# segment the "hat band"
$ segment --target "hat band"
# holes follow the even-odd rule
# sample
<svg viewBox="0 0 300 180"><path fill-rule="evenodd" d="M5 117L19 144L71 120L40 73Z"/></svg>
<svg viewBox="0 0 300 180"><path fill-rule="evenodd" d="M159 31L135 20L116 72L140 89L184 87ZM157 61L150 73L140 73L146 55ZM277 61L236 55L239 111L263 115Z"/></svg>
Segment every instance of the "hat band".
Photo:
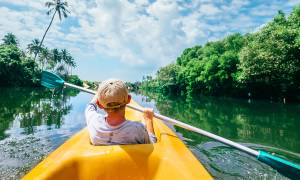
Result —
<svg viewBox="0 0 300 180"><path fill-rule="evenodd" d="M108 109L114 109L119 108L125 105L124 103L122 104L115 105L109 106L107 105L111 103L108 103L105 108Z"/></svg>

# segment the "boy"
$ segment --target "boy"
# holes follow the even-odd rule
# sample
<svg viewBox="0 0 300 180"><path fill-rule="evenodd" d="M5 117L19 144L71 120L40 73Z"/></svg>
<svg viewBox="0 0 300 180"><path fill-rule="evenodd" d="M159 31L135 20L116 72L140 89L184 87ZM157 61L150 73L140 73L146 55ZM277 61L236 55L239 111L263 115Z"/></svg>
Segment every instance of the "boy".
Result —
<svg viewBox="0 0 300 180"><path fill-rule="evenodd" d="M154 133L152 120L153 118L153 110L149 109L144 109L144 119L145 125L139 122L129 121L125 119L125 108L126 104L130 103L131 97L128 93L126 85L122 81L114 79L110 79L105 81L104 81L99 85L97 93L93 99L88 105L86 109L85 114L87 126L90 136L91 143L94 145L102 145L125 144L134 144L155 143L156 141L155 133ZM107 114L105 117L97 112L97 107L103 109Z"/></svg>

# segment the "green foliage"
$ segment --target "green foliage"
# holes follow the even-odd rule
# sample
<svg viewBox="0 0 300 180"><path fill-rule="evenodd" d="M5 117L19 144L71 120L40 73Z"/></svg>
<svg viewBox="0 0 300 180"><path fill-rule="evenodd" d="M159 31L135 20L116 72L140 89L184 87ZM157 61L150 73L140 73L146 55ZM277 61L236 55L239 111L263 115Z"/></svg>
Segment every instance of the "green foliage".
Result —
<svg viewBox="0 0 300 180"><path fill-rule="evenodd" d="M300 59L300 47L296 40L299 38L300 26L294 26L300 18L295 18L296 11L287 19L282 12L279 12L277 16L275 16L273 21L267 25L260 31L256 33L251 41L247 42L247 46L243 48L240 54L240 68L242 71L239 78L241 83L246 83L248 88L257 95L267 93L269 92L271 96L278 96L290 94L294 94L299 87ZM266 91L263 93L260 91Z"/></svg>
<svg viewBox="0 0 300 180"><path fill-rule="evenodd" d="M146 89L155 89L156 91L160 91L166 93L170 92L172 93L176 93L180 92L180 88L178 88L178 86L180 83L180 66L176 64L171 64L167 66L160 69L157 73L157 78L154 80L153 81L151 76L147 76L145 80L144 79L143 88Z"/></svg>
<svg viewBox="0 0 300 180"><path fill-rule="evenodd" d="M133 83L129 82L125 82L125 83L127 87L130 92L137 92L139 90L140 82L135 82Z"/></svg>
<svg viewBox="0 0 300 180"><path fill-rule="evenodd" d="M100 83L101 82L97 82L89 81L85 80L84 82L83 80L83 86L89 89L96 90L97 90L98 86Z"/></svg>
<svg viewBox="0 0 300 180"><path fill-rule="evenodd" d="M279 97L300 98L300 34L300 6L297 6L287 19L284 14L280 10L270 23L257 32L243 35L236 33L228 36L222 40L207 43L203 46L197 46L185 49L179 58L177 58L175 63L169 65L158 70L155 78L150 77L145 79L141 85L142 89L160 92L164 94L171 93L194 95L202 94L207 95L248 97L249 91L253 97Z"/></svg>
<svg viewBox="0 0 300 180"><path fill-rule="evenodd" d="M209 42L203 47L197 46L184 51L184 53L177 59L177 63L179 66L177 71L179 71L178 82L181 82L177 86L186 91L188 95L199 94L216 95L231 94L232 87L238 86L236 84L237 79L236 77L238 72L237 65L239 62L238 53L241 48L244 44L244 37L239 34L234 34L229 36L223 40L214 42Z"/></svg>
<svg viewBox="0 0 300 180"><path fill-rule="evenodd" d="M34 55L38 53L40 50L41 52L42 47L40 47L40 41L38 39L34 39L29 45L28 43L27 49L30 55L34 54Z"/></svg>
<svg viewBox="0 0 300 180"><path fill-rule="evenodd" d="M11 33L9 33L5 35L3 39L2 39L5 45L13 45L17 46L18 44L18 43L17 39L15 35Z"/></svg>
<svg viewBox="0 0 300 180"><path fill-rule="evenodd" d="M70 75L66 77L65 80L66 81L69 83L71 83L79 86L83 86L83 81L76 75Z"/></svg>
<svg viewBox="0 0 300 180"><path fill-rule="evenodd" d="M0 82L1 86L33 86L37 85L39 77L39 71L36 66L35 62L30 58L29 58L22 56L22 53L20 49L14 45L8 45L2 44L4 45L0 45Z"/></svg>
<svg viewBox="0 0 300 180"><path fill-rule="evenodd" d="M31 42L27 47L28 55L25 54L17 45L17 39L13 34L9 33L3 39L3 44L0 45L0 86L39 86L40 74L42 70L49 70L59 74L69 80L73 83L82 86L83 82L75 75L70 75L70 73L76 66L74 59L71 55L67 50L60 50L56 49L50 50L46 47L42 46L41 48L39 45L40 42L36 39ZM40 52L37 61L34 61L31 55L34 55L38 52Z"/></svg>

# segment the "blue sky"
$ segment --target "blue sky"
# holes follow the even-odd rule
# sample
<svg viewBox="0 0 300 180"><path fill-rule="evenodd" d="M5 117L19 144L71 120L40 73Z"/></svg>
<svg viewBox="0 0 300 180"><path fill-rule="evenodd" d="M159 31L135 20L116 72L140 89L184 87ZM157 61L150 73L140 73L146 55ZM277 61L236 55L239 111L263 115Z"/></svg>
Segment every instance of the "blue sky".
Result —
<svg viewBox="0 0 300 180"><path fill-rule="evenodd" d="M100 81L109 78L116 78L128 81L134 81L141 80L143 75L153 75L161 67L175 61L184 49L199 44L204 44L208 41L214 41L222 38L229 34L236 32L244 33L256 31L272 19L279 9L289 15L294 6L299 4L300 0L200 0L196 1L188 0L118 0L68 0L71 15L61 22L56 18L44 42L45 45L51 48L67 48L74 57L78 66L73 72L85 80ZM47 9L44 5L45 1L40 0L0 0L0 38L9 32L14 33L19 39L21 47L25 48L34 38L41 38L49 22L51 17L46 15Z"/></svg>

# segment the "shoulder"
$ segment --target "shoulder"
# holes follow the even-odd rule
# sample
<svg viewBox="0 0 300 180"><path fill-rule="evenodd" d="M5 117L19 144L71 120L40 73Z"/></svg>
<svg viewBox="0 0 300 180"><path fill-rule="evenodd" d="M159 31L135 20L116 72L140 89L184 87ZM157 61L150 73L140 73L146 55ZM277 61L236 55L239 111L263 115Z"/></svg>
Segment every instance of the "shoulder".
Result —
<svg viewBox="0 0 300 180"><path fill-rule="evenodd" d="M128 122L126 124L127 127L131 129L134 129L136 131L145 131L146 129L143 123L137 121L133 121L127 120Z"/></svg>
<svg viewBox="0 0 300 180"><path fill-rule="evenodd" d="M128 122L126 123L130 126L134 126L140 128L144 128L145 127L143 123L136 121L127 120Z"/></svg>

